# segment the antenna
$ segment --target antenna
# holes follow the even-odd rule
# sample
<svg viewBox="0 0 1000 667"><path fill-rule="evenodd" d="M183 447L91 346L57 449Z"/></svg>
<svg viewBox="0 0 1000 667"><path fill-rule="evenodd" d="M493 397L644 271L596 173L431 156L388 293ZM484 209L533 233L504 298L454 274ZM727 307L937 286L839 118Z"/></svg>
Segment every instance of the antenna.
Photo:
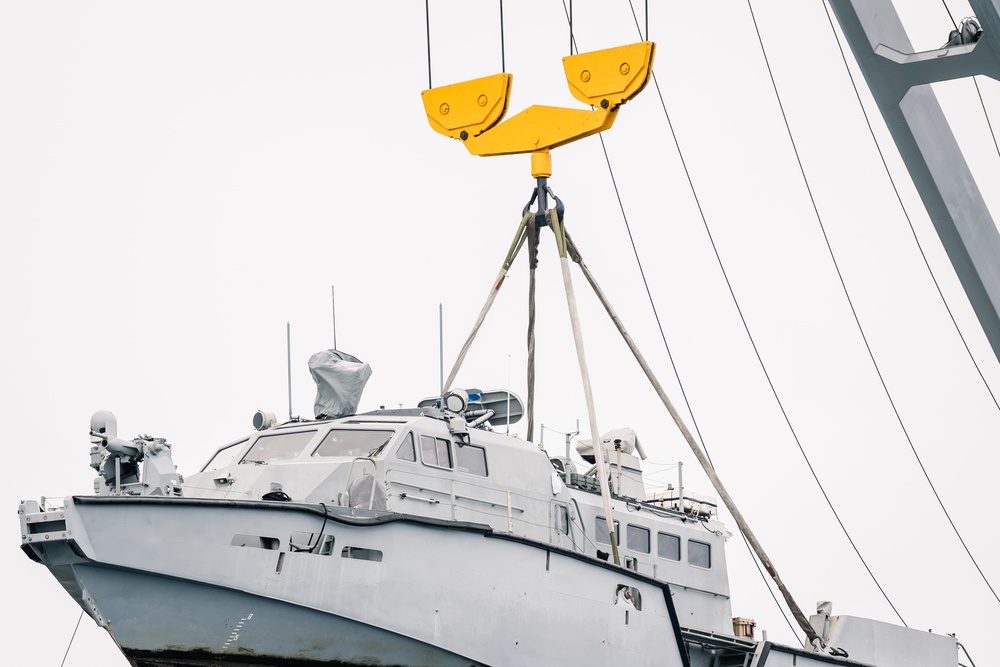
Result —
<svg viewBox="0 0 1000 667"><path fill-rule="evenodd" d="M439 350L440 372L440 384L441 408L444 408L444 397L445 389L444 382L443 359L443 305L439 302Z"/></svg>
<svg viewBox="0 0 1000 667"><path fill-rule="evenodd" d="M337 349L336 319L335 296L335 289L333 285L331 285L332 314L333 324L333 333L334 349Z"/></svg>
<svg viewBox="0 0 1000 667"><path fill-rule="evenodd" d="M571 442L572 438L580 433L579 420L578 418L576 421L576 429L574 432L565 434L566 458L568 461L571 457ZM601 442L598 442L599 447L600 446Z"/></svg>
<svg viewBox="0 0 1000 667"><path fill-rule="evenodd" d="M290 322L286 322L286 333L287 355L287 368L288 380L289 420L293 420L292 401L292 391L291 368L290 337Z"/></svg>
<svg viewBox="0 0 1000 667"><path fill-rule="evenodd" d="M510 408L511 394L510 371L510 354L508 354L507 375L507 402L506 429L506 433L509 437L510 431Z"/></svg>

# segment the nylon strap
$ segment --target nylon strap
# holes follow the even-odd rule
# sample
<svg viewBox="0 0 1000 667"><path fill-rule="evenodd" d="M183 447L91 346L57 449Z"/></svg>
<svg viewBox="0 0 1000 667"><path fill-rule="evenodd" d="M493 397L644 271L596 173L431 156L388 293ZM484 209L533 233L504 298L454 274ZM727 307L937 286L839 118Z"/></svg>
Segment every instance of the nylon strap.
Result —
<svg viewBox="0 0 1000 667"><path fill-rule="evenodd" d="M527 367L526 371L527 391L527 400L526 405L527 421L526 438L529 442L533 440L534 422L535 366L535 312L536 269L538 262L538 236L537 217L531 213L527 223L526 232L528 247L529 269L528 302L528 319L526 336L527 352Z"/></svg>
<svg viewBox="0 0 1000 667"><path fill-rule="evenodd" d="M566 241L571 257L577 263L662 402L666 408L697 459L762 564L771 576L797 622L811 641L821 641L818 635L783 583L774 566L753 533L701 447L686 426L643 356L583 260L578 250L567 234Z"/></svg>
<svg viewBox="0 0 1000 667"><path fill-rule="evenodd" d="M600 431L597 424L596 411L592 393L588 367L586 360L582 332L575 295L570 274L565 229L560 223L557 210L552 209L550 213L550 224L556 236L560 255L560 261L573 335L587 408L591 433L591 440L594 444L598 475L608 531L615 564L621 565L618 549L613 510L609 486L609 474L605 463Z"/></svg>
<svg viewBox="0 0 1000 667"><path fill-rule="evenodd" d="M504 261L501 269L491 287L488 296L471 332L460 351L455 363L444 384L443 391L450 389L478 332L493 304L497 294L505 279L507 272L525 241L526 225L530 214L524 214Z"/></svg>

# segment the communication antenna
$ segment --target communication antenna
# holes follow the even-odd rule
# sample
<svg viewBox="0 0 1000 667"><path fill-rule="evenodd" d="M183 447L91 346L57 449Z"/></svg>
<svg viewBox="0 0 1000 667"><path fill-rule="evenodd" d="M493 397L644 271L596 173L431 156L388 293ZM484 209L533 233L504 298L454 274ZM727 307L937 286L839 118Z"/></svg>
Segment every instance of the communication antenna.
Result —
<svg viewBox="0 0 1000 667"><path fill-rule="evenodd" d="M506 435L510 436L510 411L511 393L510 370L510 354L508 354L508 365L507 372L508 370L507 385L507 400L506 431Z"/></svg>
<svg viewBox="0 0 1000 667"><path fill-rule="evenodd" d="M287 357L288 396L289 421L293 420L292 401L292 389L291 366L290 339L290 322L286 322L286 335Z"/></svg>
<svg viewBox="0 0 1000 667"><path fill-rule="evenodd" d="M333 335L334 349L338 349L337 346L336 319L335 296L335 289L333 285L331 285L332 314L333 324Z"/></svg>
<svg viewBox="0 0 1000 667"><path fill-rule="evenodd" d="M565 434L566 457L568 461L571 457L571 444L572 438L580 433L579 418L576 421L576 429L574 432ZM598 444L601 445L600 441Z"/></svg>
<svg viewBox="0 0 1000 667"><path fill-rule="evenodd" d="M444 409L444 394L446 389L444 385L443 354L443 304L439 303L439 353L440 375L440 384L441 406Z"/></svg>

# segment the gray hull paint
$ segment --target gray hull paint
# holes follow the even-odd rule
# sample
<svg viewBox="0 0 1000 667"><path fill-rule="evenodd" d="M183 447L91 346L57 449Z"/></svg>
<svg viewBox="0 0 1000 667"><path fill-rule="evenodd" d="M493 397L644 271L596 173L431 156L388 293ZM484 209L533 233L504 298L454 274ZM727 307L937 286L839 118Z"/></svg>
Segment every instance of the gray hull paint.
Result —
<svg viewBox="0 0 1000 667"><path fill-rule="evenodd" d="M386 630L336 615L235 590L99 566L82 565L75 568L81 583L100 604L100 611L112 636L133 665L182 666L213 665L375 665L417 667L468 667L480 663ZM132 599L156 600L156 604L137 607ZM169 644L162 643L165 637L172 638Z"/></svg>
<svg viewBox="0 0 1000 667"><path fill-rule="evenodd" d="M64 540L50 540L33 548L52 569L72 568L75 582L65 587L72 596L83 594L85 608L106 628L133 664L170 665L229 664L457 665L608 664L623 660L631 665L684 666L676 617L664 585L586 558L517 539L495 539L487 528L390 516L372 520L326 517L314 508L282 504L123 498L101 499L66 499ZM329 555L290 551L288 540L295 531L334 536ZM259 536L270 549L234 545L234 536ZM624 585L640 594L641 610L618 594ZM382 560L367 560L378 551Z"/></svg>

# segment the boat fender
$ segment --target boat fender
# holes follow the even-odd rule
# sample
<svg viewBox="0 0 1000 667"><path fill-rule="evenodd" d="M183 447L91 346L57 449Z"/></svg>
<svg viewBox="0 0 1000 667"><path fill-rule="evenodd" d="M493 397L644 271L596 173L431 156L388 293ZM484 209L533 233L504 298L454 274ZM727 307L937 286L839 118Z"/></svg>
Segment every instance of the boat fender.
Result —
<svg viewBox="0 0 1000 667"><path fill-rule="evenodd" d="M557 471L552 471L551 477L552 495L559 495L564 489L564 485L561 476Z"/></svg>

